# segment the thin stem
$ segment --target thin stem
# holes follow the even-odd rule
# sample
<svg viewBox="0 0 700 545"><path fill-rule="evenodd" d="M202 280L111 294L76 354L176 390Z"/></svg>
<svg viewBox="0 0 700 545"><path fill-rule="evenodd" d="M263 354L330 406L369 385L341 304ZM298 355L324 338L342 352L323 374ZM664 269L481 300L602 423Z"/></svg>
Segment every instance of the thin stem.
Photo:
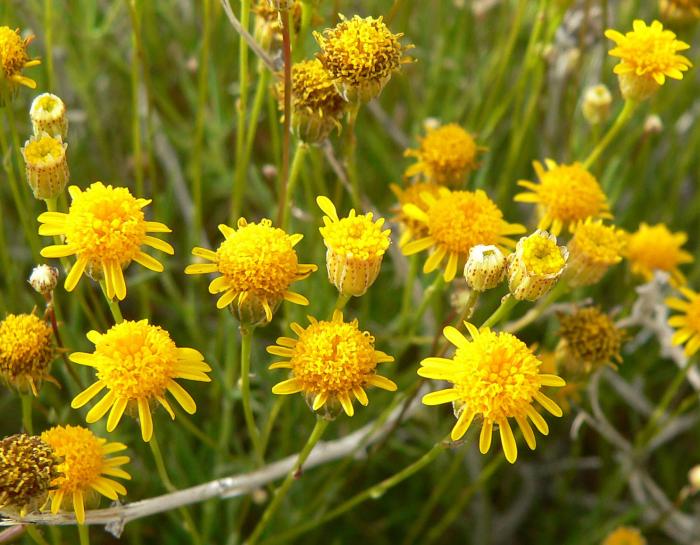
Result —
<svg viewBox="0 0 700 545"><path fill-rule="evenodd" d="M313 15L314 5L311 0L302 0L301 5L302 10L300 31L296 38L294 54L295 52L295 59L298 60L305 58L305 40L308 35Z"/></svg>
<svg viewBox="0 0 700 545"><path fill-rule="evenodd" d="M56 343L68 373L82 391L84 387L80 378L75 369L68 359L59 329L54 306L53 295L48 295L47 300L46 309L44 317L50 322Z"/></svg>
<svg viewBox="0 0 700 545"><path fill-rule="evenodd" d="M53 0L44 0L44 31L43 35L45 51L45 62L47 78L47 85L49 90L53 92L54 78L53 55L52 51L53 37Z"/></svg>
<svg viewBox="0 0 700 545"><path fill-rule="evenodd" d="M284 108L282 154L282 158L279 179L279 195L278 224L282 224L288 197L289 187L288 189L290 168L289 162L291 141L291 122L292 112L291 105L292 83L291 73L292 67L290 25L290 14L285 0L280 0L278 4L280 17L282 21L283 53L284 63ZM284 2L285 7L281 8Z"/></svg>
<svg viewBox="0 0 700 545"><path fill-rule="evenodd" d="M276 512L291 487L293 482L300 477L301 473L302 467L309 455L322 436L330 421L317 417L315 425L305 445L299 454L296 464L288 474L282 484L276 491L273 499L266 509L257 525L246 543L248 545L254 545L258 541L267 525L272 517Z"/></svg>
<svg viewBox="0 0 700 545"><path fill-rule="evenodd" d="M299 141L293 159L289 178L284 196L285 201L282 207L282 213L280 227L284 230L286 230L289 219L290 202L297 183L303 162L309 147L306 143Z"/></svg>
<svg viewBox="0 0 700 545"><path fill-rule="evenodd" d="M79 524L78 527L79 541L80 545L90 545L89 527L83 524Z"/></svg>
<svg viewBox="0 0 700 545"><path fill-rule="evenodd" d="M31 393L20 393L21 400L22 412L22 425L26 434L33 435L32 412L32 407L33 399Z"/></svg>
<svg viewBox="0 0 700 545"><path fill-rule="evenodd" d="M560 280L546 296L541 299L535 307L531 309L519 319L506 325L505 330L511 333L514 333L523 329L541 317L549 307L555 303L559 298L568 292L570 288L566 281Z"/></svg>
<svg viewBox="0 0 700 545"><path fill-rule="evenodd" d="M134 170L136 182L136 193L143 196L144 180L142 150L141 129L139 115L140 70L139 53L139 38L138 15L137 11L136 0L127 0L127 4L130 16L132 29L131 36L131 45L132 49L131 68L130 74L131 78L132 109L132 140L134 159Z"/></svg>
<svg viewBox="0 0 700 545"><path fill-rule="evenodd" d="M37 543L37 545L49 545L49 542L43 537L39 531L33 524L28 524L22 527L27 533L33 541Z"/></svg>
<svg viewBox="0 0 700 545"><path fill-rule="evenodd" d="M339 293L339 294L334 307L334 311L337 310L342 311L345 307L349 301L351 299L352 295Z"/></svg>
<svg viewBox="0 0 700 545"><path fill-rule="evenodd" d="M436 295L444 289L445 284L443 274L440 271L431 285L424 291L422 300L417 309L413 314L413 318L410 333L413 333L420 322L424 313L425 313L428 307Z"/></svg>
<svg viewBox="0 0 700 545"><path fill-rule="evenodd" d="M415 280L417 276L419 265L418 255L409 256L409 267L407 276L404 283L401 306L398 323L399 325L399 330L403 330L405 325L408 323L413 304L413 296Z"/></svg>
<svg viewBox="0 0 700 545"><path fill-rule="evenodd" d="M264 104L270 76L270 72L263 66L259 71L259 75L254 99L250 115L250 122L247 129L245 152L245 160L248 161L251 155L256 133L257 133L258 121L263 104Z"/></svg>
<svg viewBox="0 0 700 545"><path fill-rule="evenodd" d="M347 114L347 129L345 143L345 163L347 176L351 185L352 198L353 204L358 213L362 210L361 201L361 196L357 171L356 150L357 146L356 129L356 123L360 107L359 103L350 105Z"/></svg>
<svg viewBox="0 0 700 545"><path fill-rule="evenodd" d="M583 164L584 168L589 169L594 162L595 162L621 130L631 118L638 104L637 102L631 100L627 100L614 123L605 135L595 147Z"/></svg>
<svg viewBox="0 0 700 545"><path fill-rule="evenodd" d="M252 343L253 328L240 327L241 339L241 394L244 413L248 434L253 445L255 455L257 463L262 465L263 460L262 455L260 435L255 420L251 405L250 392L250 359Z"/></svg>
<svg viewBox="0 0 700 545"><path fill-rule="evenodd" d="M483 328L488 327L492 327L500 322L501 320L506 319L511 311L518 302L511 294L508 294L503 297L500 305L492 314L481 326Z"/></svg>
<svg viewBox="0 0 700 545"><path fill-rule="evenodd" d="M272 407L267 421L263 429L261 440L261 449L263 456L268 445L275 422L280 413L282 408L289 397L290 396L277 396L277 397Z"/></svg>
<svg viewBox="0 0 700 545"><path fill-rule="evenodd" d="M123 322L123 318L118 301L115 301L108 297L105 282L103 279L99 283L111 312L116 325Z"/></svg>

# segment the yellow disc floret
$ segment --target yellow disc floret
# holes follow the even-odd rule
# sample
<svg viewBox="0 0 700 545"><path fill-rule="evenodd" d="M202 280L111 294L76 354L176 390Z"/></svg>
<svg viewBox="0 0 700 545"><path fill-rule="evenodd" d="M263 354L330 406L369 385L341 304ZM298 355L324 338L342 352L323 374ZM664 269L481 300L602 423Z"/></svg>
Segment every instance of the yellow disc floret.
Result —
<svg viewBox="0 0 700 545"><path fill-rule="evenodd" d="M78 523L82 524L85 520L85 503L96 505L100 494L114 501L118 500L118 495L126 495L126 488L111 477L130 479L130 475L119 467L129 462L129 458L125 456L109 457L109 454L125 450L126 446L120 443L109 443L104 439L95 435L88 429L78 426L57 426L42 433L41 439L53 448L56 455L62 460L57 469L61 474L53 483L54 488L50 494L52 513L57 513L62 507L66 508L72 505Z"/></svg>
<svg viewBox="0 0 700 545"><path fill-rule="evenodd" d="M700 294L688 288L681 287L680 290L685 299L673 297L667 299L666 304L672 309L681 313L671 317L667 323L677 329L672 338L673 344L678 345L685 344L685 351L686 355L691 356L697 352L700 348Z"/></svg>
<svg viewBox="0 0 700 545"><path fill-rule="evenodd" d="M516 195L515 200L519 202L535 203L539 205L541 218L538 225L539 229L549 229L553 234L558 236L564 226L568 226L590 218L611 218L606 197L597 180L578 162L568 165L560 165L549 159L545 161L547 171L539 161L532 162L539 179L539 184L522 180L517 184L531 191Z"/></svg>
<svg viewBox="0 0 700 545"><path fill-rule="evenodd" d="M363 405L367 405L368 401L364 388L374 386L391 391L396 390L396 386L391 380L376 374L376 367L379 363L393 361L392 357L374 349L374 337L358 328L357 320L345 323L341 311L335 311L332 321L320 321L310 318L311 324L305 329L295 323L291 326L299 339L282 337L277 340L277 345L269 346L267 352L289 360L271 364L270 369L284 368L290 370L291 378L276 385L272 391L277 394L291 394L303 391L315 412L328 404L331 412L338 403L349 417L354 415L352 399L356 399Z"/></svg>
<svg viewBox="0 0 700 545"><path fill-rule="evenodd" d="M472 337L470 342L455 328L450 326L444 329L444 336L458 348L452 358L429 357L422 361L418 374L423 377L451 382L452 387L428 394L423 397L423 402L426 406L453 402L458 419L451 433L452 440L459 440L465 433L476 416L483 420L479 443L481 452L487 453L491 445L493 426L497 424L507 460L512 463L517 459L517 446L508 418L514 418L522 431L528 445L531 449L535 449L535 436L527 418L531 420L542 434L548 434L548 425L532 404L537 401L554 416L561 416L562 412L558 405L541 391L542 386L564 386L564 381L556 375L540 374L539 369L541 362L524 343L511 334L494 332L487 328L480 331L470 324L466 324Z"/></svg>
<svg viewBox="0 0 700 545"><path fill-rule="evenodd" d="M687 240L687 235L683 232L672 233L665 224L649 225L643 222L636 232L632 233L627 237L625 255L629 262L632 272L642 276L647 282L653 278L654 271L659 270L670 274L672 284L677 286L686 283L685 277L678 267L683 264L693 262L693 255L681 249Z"/></svg>
<svg viewBox="0 0 700 545"><path fill-rule="evenodd" d="M174 379L183 379L207 382L211 379L205 374L211 370L199 352L190 348L178 348L166 330L143 321L124 321L114 326L103 335L93 330L87 336L95 345L95 351L91 353L74 352L69 356L72 361L95 368L98 381L76 396L71 405L74 409L81 407L106 388L108 393L88 412L86 419L89 423L96 422L108 412L107 431L114 431L126 408L130 405L137 409L144 441L150 441L153 432L150 403L159 402L174 420L174 413L164 395L169 392L189 415L196 411L195 401Z"/></svg>
<svg viewBox="0 0 700 545"><path fill-rule="evenodd" d="M104 280L108 297L123 300L126 296L126 286L122 269L134 261L156 272L164 270L162 264L141 250L143 244L171 254L175 253L171 245L147 234L151 232L171 232L164 224L145 220L143 210L151 201L134 197L127 188L106 186L101 182L95 182L84 192L76 186L70 186L69 190L72 200L68 213L46 212L39 216L39 234L46 236L65 235L65 244L46 247L41 252L41 256L54 258L76 255L77 259L66 278L65 287L67 291L73 290L84 272L95 280Z"/></svg>
<svg viewBox="0 0 700 545"><path fill-rule="evenodd" d="M20 36L19 29L13 30L6 26L0 26L0 68L2 72L0 82L0 106L13 97L18 85L22 85L32 89L36 88L36 82L22 75L22 69L40 64L40 60L30 60L26 49L33 39L33 36L24 39Z"/></svg>

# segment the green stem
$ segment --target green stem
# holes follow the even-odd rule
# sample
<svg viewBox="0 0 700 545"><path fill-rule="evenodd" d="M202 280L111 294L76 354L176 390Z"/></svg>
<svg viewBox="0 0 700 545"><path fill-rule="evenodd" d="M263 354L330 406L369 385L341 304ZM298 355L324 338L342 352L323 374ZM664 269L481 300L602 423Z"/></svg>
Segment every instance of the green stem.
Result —
<svg viewBox="0 0 700 545"><path fill-rule="evenodd" d="M399 325L399 330L403 330L406 324L408 323L412 308L413 300L413 295L415 280L417 276L419 265L418 255L409 256L409 266L408 273L404 282L401 306L398 323Z"/></svg>
<svg viewBox="0 0 700 545"><path fill-rule="evenodd" d="M296 38L295 48L294 52L296 61L305 58L305 41L308 35L313 15L314 6L312 0L302 0L301 5L302 10L300 31Z"/></svg>
<svg viewBox="0 0 700 545"><path fill-rule="evenodd" d="M360 104L352 104L348 106L346 135L345 144L345 162L347 175L351 185L351 188L353 205L360 214L362 209L360 188L357 173L357 159L356 154L357 150L356 125Z"/></svg>
<svg viewBox="0 0 700 545"><path fill-rule="evenodd" d="M410 331L411 335L414 332L427 309L437 294L442 291L445 285L444 278L442 272L438 272L437 276L431 285L424 291L422 300L417 309L413 314L413 319Z"/></svg>
<svg viewBox="0 0 700 545"><path fill-rule="evenodd" d="M54 79L54 73L52 47L53 39L53 0L44 0L44 30L45 60L47 79L47 86L49 91L53 91Z"/></svg>
<svg viewBox="0 0 700 545"><path fill-rule="evenodd" d="M282 206L282 212L280 227L284 230L286 230L289 219L290 202L297 183L303 162L309 147L306 143L299 141L293 159L287 187L284 193L284 198L285 200Z"/></svg>
<svg viewBox="0 0 700 545"><path fill-rule="evenodd" d="M241 394L244 413L248 434L253 445L256 461L261 466L263 462L261 446L260 434L256 424L251 405L250 386L250 361L252 342L253 328L240 327L241 339Z"/></svg>
<svg viewBox="0 0 700 545"><path fill-rule="evenodd" d="M288 400L289 396L277 396L277 397L270 411L269 416L262 433L261 440L261 449L263 456L267 447L276 421L286 401Z"/></svg>
<svg viewBox="0 0 700 545"><path fill-rule="evenodd" d="M492 327L508 316L510 312L518 302L511 294L508 294L503 297L499 306L485 322L480 326L483 328L488 327Z"/></svg>
<svg viewBox="0 0 700 545"><path fill-rule="evenodd" d="M562 296L567 293L570 289L566 281L560 280L546 296L542 298L534 308L530 309L527 313L517 320L508 325L506 329L509 333L514 333L523 329L535 321L544 314L544 312Z"/></svg>
<svg viewBox="0 0 700 545"><path fill-rule="evenodd" d="M90 545L89 527L84 524L78 524L79 541L80 545Z"/></svg>
<svg viewBox="0 0 700 545"><path fill-rule="evenodd" d="M270 73L268 69L263 66L260 70L254 99L250 115L250 122L247 129L245 152L245 160L248 162L252 152L252 148L254 143L258 125L257 121L260 115L260 112L265 101L266 92L268 88Z"/></svg>
<svg viewBox="0 0 700 545"><path fill-rule="evenodd" d="M339 293L339 294L334 307L334 311L337 310L342 311L345 307L353 295Z"/></svg>
<svg viewBox="0 0 700 545"><path fill-rule="evenodd" d="M33 524L28 524L23 527L32 540L39 545L49 545L49 542L43 537L39 531Z"/></svg>
<svg viewBox="0 0 700 545"><path fill-rule="evenodd" d="M110 310L116 325L124 321L120 307L118 301L115 301L108 297L106 285L104 280L101 280L99 283Z"/></svg>
<svg viewBox="0 0 700 545"><path fill-rule="evenodd" d="M278 1L279 13L282 23L283 50L284 68L284 105L282 155L281 163L279 171L278 220L278 224L281 224L285 208L285 204L288 199L288 185L290 164L291 128L292 107L291 103L292 87L292 59L291 55L290 14L289 9L286 2ZM284 2L285 8L281 6Z"/></svg>
<svg viewBox="0 0 700 545"><path fill-rule="evenodd" d="M33 399L31 393L20 393L21 400L22 412L22 425L26 434L33 435L32 412L32 407Z"/></svg>
<svg viewBox="0 0 700 545"><path fill-rule="evenodd" d="M258 541L267 525L272 517L276 512L291 487L292 484L301 474L302 467L313 449L322 436L330 421L317 417L315 425L306 443L300 453L296 463L283 482L276 491L272 500L266 509L257 525L249 538L246 542L246 545L254 545Z"/></svg>
<svg viewBox="0 0 700 545"><path fill-rule="evenodd" d="M638 104L637 102L631 100L627 100L614 123L605 135L595 147L583 164L584 168L589 169L593 164L605 150L612 141L631 118Z"/></svg>
<svg viewBox="0 0 700 545"><path fill-rule="evenodd" d="M131 21L132 30L131 35L131 44L132 50L130 75L131 79L132 111L132 140L134 159L134 170L136 181L136 195L143 195L144 181L142 150L141 129L139 115L140 75L139 48L139 24L136 0L127 0L127 5Z"/></svg>

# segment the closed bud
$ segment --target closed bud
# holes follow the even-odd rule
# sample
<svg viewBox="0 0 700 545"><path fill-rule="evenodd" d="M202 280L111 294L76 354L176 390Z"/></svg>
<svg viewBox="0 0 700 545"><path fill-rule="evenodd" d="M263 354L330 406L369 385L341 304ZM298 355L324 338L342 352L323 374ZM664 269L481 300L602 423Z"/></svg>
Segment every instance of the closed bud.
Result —
<svg viewBox="0 0 700 545"><path fill-rule="evenodd" d="M478 245L470 248L469 255L464 270L464 275L468 285L471 289L480 292L486 291L495 287L502 282L506 273L507 263L506 258L500 249L493 245Z"/></svg>
<svg viewBox="0 0 700 545"><path fill-rule="evenodd" d="M688 473L688 480L693 492L695 493L700 491L700 465L696 465L692 467Z"/></svg>
<svg viewBox="0 0 700 545"><path fill-rule="evenodd" d="M45 296L49 296L55 288L57 284L59 276L59 272L57 268L43 264L37 266L33 269L28 281L34 290Z"/></svg>
<svg viewBox="0 0 700 545"><path fill-rule="evenodd" d="M612 100L612 96L608 88L605 85L599 84L587 88L584 93L582 104L582 113L587 122L592 125L598 125L604 123L609 118L611 109Z"/></svg>
<svg viewBox="0 0 700 545"><path fill-rule="evenodd" d="M68 131L68 121L66 113L66 107L64 103L58 96L49 93L45 93L36 97L32 103L30 110L30 116L35 136L39 136L43 132L55 137L59 136L63 139L66 139Z"/></svg>
<svg viewBox="0 0 700 545"><path fill-rule="evenodd" d="M25 162L27 181L33 192L35 198L44 200L55 198L63 191L69 179L69 173L66 155L67 145L63 143L61 135L54 137L45 132L41 132L37 135L33 135L25 143L22 153Z"/></svg>

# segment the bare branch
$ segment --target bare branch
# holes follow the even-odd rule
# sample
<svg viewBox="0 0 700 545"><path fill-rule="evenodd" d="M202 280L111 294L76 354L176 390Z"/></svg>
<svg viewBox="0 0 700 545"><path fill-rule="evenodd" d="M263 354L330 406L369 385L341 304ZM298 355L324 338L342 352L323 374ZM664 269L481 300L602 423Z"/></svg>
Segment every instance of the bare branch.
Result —
<svg viewBox="0 0 700 545"><path fill-rule="evenodd" d="M239 33L248 44L251 49L266 66L271 72L276 73L279 71L272 59L256 41L252 35L245 29L243 27L233 12L229 0L220 0L225 13L234 29Z"/></svg>

